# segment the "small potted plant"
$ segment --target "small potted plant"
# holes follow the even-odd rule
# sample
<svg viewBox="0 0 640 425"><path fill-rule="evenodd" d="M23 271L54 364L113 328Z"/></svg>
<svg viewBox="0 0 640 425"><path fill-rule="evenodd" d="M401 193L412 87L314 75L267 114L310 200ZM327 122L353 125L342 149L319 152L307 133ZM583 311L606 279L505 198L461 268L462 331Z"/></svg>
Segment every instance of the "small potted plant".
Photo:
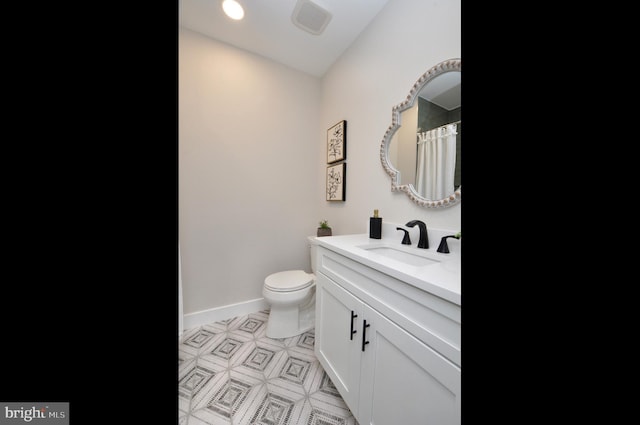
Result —
<svg viewBox="0 0 640 425"><path fill-rule="evenodd" d="M330 226L329 227L328 222L327 220L323 220L319 222L319 226L317 229L317 235L318 237L325 236L332 236L332 230Z"/></svg>

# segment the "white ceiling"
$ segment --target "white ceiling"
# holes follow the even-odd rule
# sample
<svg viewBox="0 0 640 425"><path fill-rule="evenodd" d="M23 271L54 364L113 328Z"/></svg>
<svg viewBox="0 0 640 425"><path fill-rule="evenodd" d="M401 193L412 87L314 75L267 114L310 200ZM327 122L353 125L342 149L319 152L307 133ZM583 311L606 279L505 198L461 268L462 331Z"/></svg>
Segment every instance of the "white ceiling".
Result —
<svg viewBox="0 0 640 425"><path fill-rule="evenodd" d="M417 95L449 111L461 107L461 72L448 72L439 75L427 83Z"/></svg>
<svg viewBox="0 0 640 425"><path fill-rule="evenodd" d="M299 0L237 0L245 9L245 18L240 21L234 21L226 16L222 10L222 0L180 0L180 20L181 26L209 37L258 54L314 76L321 77L375 17L388 0L308 0L332 14L331 19L321 35L312 35L292 23L292 14Z"/></svg>

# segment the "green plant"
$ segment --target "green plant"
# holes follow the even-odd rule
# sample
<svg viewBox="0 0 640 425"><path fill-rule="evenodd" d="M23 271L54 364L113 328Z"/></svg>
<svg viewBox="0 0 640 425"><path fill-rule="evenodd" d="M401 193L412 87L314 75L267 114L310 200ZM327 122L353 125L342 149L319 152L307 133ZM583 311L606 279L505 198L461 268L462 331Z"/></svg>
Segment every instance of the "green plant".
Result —
<svg viewBox="0 0 640 425"><path fill-rule="evenodd" d="M319 228L326 229L330 228L330 227L327 220L323 220L319 222Z"/></svg>

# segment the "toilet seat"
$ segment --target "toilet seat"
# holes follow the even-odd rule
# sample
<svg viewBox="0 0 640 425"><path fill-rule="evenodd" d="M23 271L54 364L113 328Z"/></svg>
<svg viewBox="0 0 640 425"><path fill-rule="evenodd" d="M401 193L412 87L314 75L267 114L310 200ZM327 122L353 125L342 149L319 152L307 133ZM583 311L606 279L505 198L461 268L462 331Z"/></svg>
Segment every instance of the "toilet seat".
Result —
<svg viewBox="0 0 640 425"><path fill-rule="evenodd" d="M281 292L290 292L306 288L310 286L314 283L314 275L307 273L302 270L290 270L275 273L268 276L265 280L265 287L272 291Z"/></svg>

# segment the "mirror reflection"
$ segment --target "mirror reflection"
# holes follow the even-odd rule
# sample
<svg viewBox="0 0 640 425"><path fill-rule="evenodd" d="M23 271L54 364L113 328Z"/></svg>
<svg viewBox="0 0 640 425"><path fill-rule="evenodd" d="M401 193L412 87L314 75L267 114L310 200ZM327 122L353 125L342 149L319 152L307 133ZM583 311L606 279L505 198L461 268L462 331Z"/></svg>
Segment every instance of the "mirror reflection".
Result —
<svg viewBox="0 0 640 425"><path fill-rule="evenodd" d="M460 200L461 190L461 140L462 132L461 109L461 75L460 60L448 60L437 65L425 73L415 84L406 101L395 107L393 111L393 121L383 141L381 156L386 171L392 178L392 190L400 190L406 192L414 202L427 207L440 207L453 205Z"/></svg>
<svg viewBox="0 0 640 425"><path fill-rule="evenodd" d="M400 173L400 184L412 184L419 195L427 199L443 199L456 190L461 184L460 179L461 160L460 156L461 130L461 102L460 98L461 80L459 72L452 72L436 77L418 93L417 99L413 106L402 112L400 120L402 124L392 139L390 148L395 153L396 158L390 158Z"/></svg>

